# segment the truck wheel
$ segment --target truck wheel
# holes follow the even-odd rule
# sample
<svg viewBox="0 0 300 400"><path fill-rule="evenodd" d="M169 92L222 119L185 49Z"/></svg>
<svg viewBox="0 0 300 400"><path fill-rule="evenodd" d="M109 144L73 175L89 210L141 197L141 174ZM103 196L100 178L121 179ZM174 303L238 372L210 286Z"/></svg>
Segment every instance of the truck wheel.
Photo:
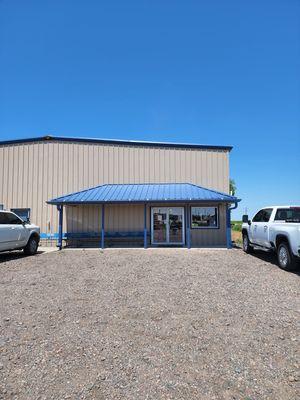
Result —
<svg viewBox="0 0 300 400"><path fill-rule="evenodd" d="M27 244L25 248L24 249L24 253L27 255L31 255L36 254L38 247L38 239L36 237L32 236L29 239Z"/></svg>
<svg viewBox="0 0 300 400"><path fill-rule="evenodd" d="M277 251L277 256L279 267L285 270L291 270L295 268L295 264L291 254L290 249L288 244L289 243L283 242L279 244Z"/></svg>
<svg viewBox="0 0 300 400"><path fill-rule="evenodd" d="M248 253L248 254L253 252L253 248L250 244L249 237L248 239L248 235L247 233L243 233L243 251L247 253Z"/></svg>

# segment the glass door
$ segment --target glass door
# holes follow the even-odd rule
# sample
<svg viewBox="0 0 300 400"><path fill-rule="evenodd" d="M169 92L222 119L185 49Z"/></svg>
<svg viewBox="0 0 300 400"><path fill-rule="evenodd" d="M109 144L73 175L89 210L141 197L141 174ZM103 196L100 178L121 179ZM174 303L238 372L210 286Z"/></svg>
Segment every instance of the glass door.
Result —
<svg viewBox="0 0 300 400"><path fill-rule="evenodd" d="M152 242L158 244L166 244L167 242L167 209L165 208L152 208Z"/></svg>
<svg viewBox="0 0 300 400"><path fill-rule="evenodd" d="M183 207L176 207L172 208L169 208L168 212L169 226L169 243L172 244L183 244L184 240L183 230L184 230L183 222L184 216L184 211Z"/></svg>
<svg viewBox="0 0 300 400"><path fill-rule="evenodd" d="M184 207L153 207L151 210L151 240L153 244L162 244L166 245L171 244L184 244Z"/></svg>

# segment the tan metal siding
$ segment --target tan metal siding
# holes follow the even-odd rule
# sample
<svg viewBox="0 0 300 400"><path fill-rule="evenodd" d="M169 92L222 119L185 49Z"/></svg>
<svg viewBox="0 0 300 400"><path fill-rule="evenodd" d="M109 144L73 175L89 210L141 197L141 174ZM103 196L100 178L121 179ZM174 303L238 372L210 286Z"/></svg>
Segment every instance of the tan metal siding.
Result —
<svg viewBox="0 0 300 400"><path fill-rule="evenodd" d="M105 183L141 183L188 182L228 193L229 185L229 170L228 151L224 150L177 148L167 147L155 148L148 146L120 145L53 141L45 142L20 143L22 144L0 145L0 201L6 208L27 207L31 208L31 220L41 226L41 233L57 232L57 212L54 206L47 205L46 201L54 197ZM74 207L72 227L76 229L80 216L78 211ZM117 227L118 217L111 217L116 230L120 229L123 223ZM94 211L89 210L88 220L95 218ZM87 229L91 222L85 221Z"/></svg>

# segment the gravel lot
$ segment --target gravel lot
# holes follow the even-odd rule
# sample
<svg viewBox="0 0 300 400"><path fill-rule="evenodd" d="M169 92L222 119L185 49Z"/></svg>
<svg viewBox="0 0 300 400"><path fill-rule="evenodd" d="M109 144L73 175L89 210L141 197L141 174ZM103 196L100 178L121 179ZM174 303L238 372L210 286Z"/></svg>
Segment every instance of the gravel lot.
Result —
<svg viewBox="0 0 300 400"><path fill-rule="evenodd" d="M130 249L115 249L102 252L98 250L68 250L29 257L0 255L0 399L156 399L253 399L299 399L299 359L297 353L299 330L299 274L281 271L267 254L247 255L240 250Z"/></svg>

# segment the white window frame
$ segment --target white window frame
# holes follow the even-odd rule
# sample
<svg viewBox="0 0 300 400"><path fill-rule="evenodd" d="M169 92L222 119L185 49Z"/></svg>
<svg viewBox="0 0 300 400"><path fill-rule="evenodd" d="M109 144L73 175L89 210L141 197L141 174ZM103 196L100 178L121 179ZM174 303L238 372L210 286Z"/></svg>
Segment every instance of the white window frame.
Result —
<svg viewBox="0 0 300 400"><path fill-rule="evenodd" d="M199 206L193 205L195 206L190 206L190 225L191 229L196 229L194 230L203 229L219 229L220 226L219 221L219 206ZM204 208L202 209L209 208L215 208L216 212L217 221L217 225L215 226L202 226L194 227L193 224L192 220L193 218L193 214L192 209L194 208Z"/></svg>

